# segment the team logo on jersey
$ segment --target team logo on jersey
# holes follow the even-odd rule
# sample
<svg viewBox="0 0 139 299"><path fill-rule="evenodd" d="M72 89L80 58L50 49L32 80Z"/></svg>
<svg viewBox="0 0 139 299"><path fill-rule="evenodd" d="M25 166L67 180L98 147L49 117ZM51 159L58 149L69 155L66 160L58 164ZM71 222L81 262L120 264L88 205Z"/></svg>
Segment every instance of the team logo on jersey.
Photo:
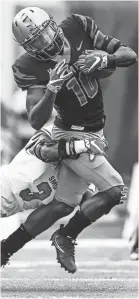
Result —
<svg viewBox="0 0 139 299"><path fill-rule="evenodd" d="M83 39L78 47L76 47L77 51L80 51L83 43Z"/></svg>

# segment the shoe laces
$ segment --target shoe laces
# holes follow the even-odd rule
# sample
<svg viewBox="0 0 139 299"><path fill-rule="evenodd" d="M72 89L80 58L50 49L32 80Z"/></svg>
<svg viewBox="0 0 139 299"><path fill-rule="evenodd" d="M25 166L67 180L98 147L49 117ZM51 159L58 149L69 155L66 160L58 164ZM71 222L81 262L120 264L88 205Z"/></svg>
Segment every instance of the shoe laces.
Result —
<svg viewBox="0 0 139 299"><path fill-rule="evenodd" d="M75 260L75 245L77 245L76 240L75 240L69 236L65 236L67 237L63 237L63 244L65 255L65 256L70 257L74 258L72 259Z"/></svg>

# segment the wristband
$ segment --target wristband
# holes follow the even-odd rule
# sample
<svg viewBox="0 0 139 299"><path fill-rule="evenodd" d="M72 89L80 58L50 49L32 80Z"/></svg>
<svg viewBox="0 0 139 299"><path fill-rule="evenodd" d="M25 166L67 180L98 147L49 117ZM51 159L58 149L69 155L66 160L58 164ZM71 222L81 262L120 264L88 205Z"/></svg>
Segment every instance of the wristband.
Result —
<svg viewBox="0 0 139 299"><path fill-rule="evenodd" d="M102 67L100 67L100 69L105 68L107 67L108 61L108 56L106 55L102 55Z"/></svg>
<svg viewBox="0 0 139 299"><path fill-rule="evenodd" d="M76 140L72 139L68 141L65 139L61 139L59 140L58 149L58 153L60 158L68 157L77 158L78 156L78 154L75 149L75 141Z"/></svg>
<svg viewBox="0 0 139 299"><path fill-rule="evenodd" d="M53 92L57 94L60 89L60 87L56 87L52 85L49 83L48 82L47 87L48 89Z"/></svg>
<svg viewBox="0 0 139 299"><path fill-rule="evenodd" d="M109 54L108 57L108 62L107 67L110 68L116 68L116 58L114 54Z"/></svg>
<svg viewBox="0 0 139 299"><path fill-rule="evenodd" d="M60 158L63 158L68 156L66 150L66 146L67 140L65 139L61 139L59 140L58 149L58 154Z"/></svg>

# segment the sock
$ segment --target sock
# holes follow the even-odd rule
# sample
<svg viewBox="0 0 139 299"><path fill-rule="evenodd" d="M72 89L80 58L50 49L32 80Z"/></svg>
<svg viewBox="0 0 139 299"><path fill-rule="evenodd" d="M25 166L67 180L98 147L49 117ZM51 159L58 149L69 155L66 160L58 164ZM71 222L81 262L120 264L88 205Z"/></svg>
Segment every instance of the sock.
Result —
<svg viewBox="0 0 139 299"><path fill-rule="evenodd" d="M83 231L83 229L92 224L91 223L91 222L89 218L85 216L83 212L81 211L77 211L73 217L71 218L66 226L61 228L60 230L60 234L64 236L70 236L71 238L76 239L79 234Z"/></svg>
<svg viewBox="0 0 139 299"><path fill-rule="evenodd" d="M34 238L28 233L23 224L21 224L21 226L15 231L6 239L4 241L4 247L5 251L11 255L16 252L20 249L28 242Z"/></svg>

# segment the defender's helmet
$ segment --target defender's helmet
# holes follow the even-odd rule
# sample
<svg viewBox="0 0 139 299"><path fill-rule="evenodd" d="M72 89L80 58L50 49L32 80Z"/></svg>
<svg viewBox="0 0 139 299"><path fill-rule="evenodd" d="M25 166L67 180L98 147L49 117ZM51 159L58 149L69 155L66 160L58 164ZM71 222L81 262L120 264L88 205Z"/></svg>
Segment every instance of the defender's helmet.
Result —
<svg viewBox="0 0 139 299"><path fill-rule="evenodd" d="M36 7L28 7L21 10L15 17L12 26L14 36L16 41L31 55L39 59L48 60L46 59L51 59L55 57L60 53L63 48L64 44L64 35L62 29L59 27L57 25L51 16L43 9Z"/></svg>

